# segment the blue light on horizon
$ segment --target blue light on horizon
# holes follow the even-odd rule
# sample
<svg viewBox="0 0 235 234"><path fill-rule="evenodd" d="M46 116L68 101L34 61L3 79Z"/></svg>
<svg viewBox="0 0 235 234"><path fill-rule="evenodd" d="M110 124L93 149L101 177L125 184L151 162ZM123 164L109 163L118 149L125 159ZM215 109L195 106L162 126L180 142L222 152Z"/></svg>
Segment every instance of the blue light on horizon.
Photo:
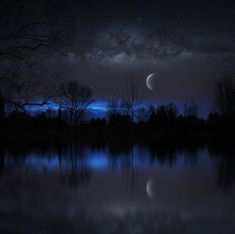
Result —
<svg viewBox="0 0 235 234"><path fill-rule="evenodd" d="M97 101L92 103L87 107L88 112L92 113L94 117L104 117L107 112L108 112L109 108L108 102L106 101ZM30 106L30 105L26 107L26 111L30 112L31 113L44 112L49 110L56 111L59 109L60 105L52 102L49 103L42 106L36 106L34 105ZM200 102L199 104L198 102L199 110L199 116L203 118L207 118L208 113L213 110L212 109L211 105L212 106L210 102ZM147 108L151 105L155 107L155 108L160 105L165 105L169 103L170 102L163 102L155 104L146 102L142 102L136 107L139 108ZM175 101L177 102L173 102L176 106L178 110L178 114L183 114L184 112L184 103L186 102L180 101ZM118 109L121 110L121 108Z"/></svg>

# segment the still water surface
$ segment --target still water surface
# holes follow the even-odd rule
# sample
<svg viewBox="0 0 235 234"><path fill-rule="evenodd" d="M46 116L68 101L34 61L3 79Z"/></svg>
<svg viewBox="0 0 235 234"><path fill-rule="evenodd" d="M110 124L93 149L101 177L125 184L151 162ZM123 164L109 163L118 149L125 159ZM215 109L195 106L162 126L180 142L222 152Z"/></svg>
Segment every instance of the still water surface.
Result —
<svg viewBox="0 0 235 234"><path fill-rule="evenodd" d="M233 151L221 151L209 149L205 147L190 149L153 148L145 146L134 145L126 147L112 147L106 146L98 147L74 143L64 147L49 149L31 149L13 152L8 150L1 151L0 172L0 233L101 233L105 234L118 233L146 233L235 233L235 209L234 168L235 163Z"/></svg>

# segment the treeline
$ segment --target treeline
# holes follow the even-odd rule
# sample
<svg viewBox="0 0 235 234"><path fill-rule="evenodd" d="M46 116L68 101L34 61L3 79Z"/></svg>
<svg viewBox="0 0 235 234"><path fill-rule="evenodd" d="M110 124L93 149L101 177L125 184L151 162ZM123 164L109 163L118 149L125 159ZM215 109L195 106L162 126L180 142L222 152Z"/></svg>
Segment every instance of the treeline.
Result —
<svg viewBox="0 0 235 234"><path fill-rule="evenodd" d="M70 134L82 137L88 136L93 138L96 137L113 138L128 137L142 139L155 139L163 137L177 139L175 138L199 137L208 138L213 136L226 137L231 137L235 131L235 88L233 80L230 76L226 76L217 82L216 96L217 112L209 114L207 119L202 119L198 117L198 106L193 100L185 104L185 109L184 114L178 114L177 107L172 103L165 105L161 105L156 108L153 105L148 108L139 108L141 93L133 80L128 81L123 90L119 101L111 101L105 118L87 118L88 107L92 102L92 90L87 86L79 84L75 81L65 83L60 86L60 91L56 101L59 106L58 110L42 112L34 116L23 109L15 109L12 111L6 111L7 104L0 94L0 114L1 136L10 135L13 137L18 134L39 135L45 133L51 135L65 135Z"/></svg>
<svg viewBox="0 0 235 234"><path fill-rule="evenodd" d="M136 138L156 139L162 137L186 137L190 136L194 137L229 136L235 132L235 114L230 114L228 115L216 113L211 113L206 120L200 118L194 113L190 113L183 115L178 115L175 105L171 104L167 105L162 105L157 108L152 108L146 111L144 119L134 121L130 115L119 112L112 113L108 112L106 118L92 118L88 120L81 120L78 125L71 125L68 121L68 114L66 110L58 110L57 113L49 114L47 112L43 112L35 116L30 115L26 112L20 112L14 111L5 116L2 113L1 120L1 135L7 135L28 134L32 135L49 134L63 135L72 134L82 137L88 136L97 137L105 137L107 136L115 138L121 135L124 137L130 136Z"/></svg>

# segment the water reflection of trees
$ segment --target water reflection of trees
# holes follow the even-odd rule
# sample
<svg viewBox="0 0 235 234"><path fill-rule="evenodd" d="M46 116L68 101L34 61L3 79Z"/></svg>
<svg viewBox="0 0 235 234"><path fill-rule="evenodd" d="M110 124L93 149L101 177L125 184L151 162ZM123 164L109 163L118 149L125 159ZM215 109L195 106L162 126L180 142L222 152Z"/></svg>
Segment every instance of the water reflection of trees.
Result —
<svg viewBox="0 0 235 234"><path fill-rule="evenodd" d="M109 158L112 170L121 170L125 172L125 180L127 183L128 188L129 188L131 193L133 193L135 189L136 183L136 178L138 177L137 173L139 173L135 170L134 163L135 156L134 153L134 145L127 142L125 142L121 144L117 141L112 141L108 146L108 150L110 158Z"/></svg>
<svg viewBox="0 0 235 234"><path fill-rule="evenodd" d="M221 144L217 144L209 145L208 147L209 155L210 155L216 159L217 159L217 174L218 182L219 186L223 187L225 191L229 191L232 187L233 184L235 180L235 149L233 145L225 143Z"/></svg>
<svg viewBox="0 0 235 234"><path fill-rule="evenodd" d="M179 156L183 156L183 160L189 165L194 166L197 164L197 157L201 154L200 150L206 147L208 150L208 155L216 160L217 164L217 173L219 185L226 189L231 187L235 178L235 151L230 144L214 144L202 145L194 143L189 144L185 142L181 144L164 141L146 143L142 142L135 143L120 139L120 141L115 140L107 142L98 141L93 143L84 141L71 141L65 142L55 141L55 144L37 144L21 146L12 146L8 148L3 148L0 152L0 175L6 172L22 169L26 167L27 158L34 153L36 157L40 157L50 159L57 158L58 162L58 168L62 183L73 188L83 184L89 183L92 175L92 169L88 164L87 158L88 152L98 151L103 153L107 157L109 168L113 170L120 170L125 171L127 181L132 191L139 178L139 171L136 164L136 161L143 166L154 169L154 165L163 166L167 166L174 167ZM10 161L5 159L10 156Z"/></svg>
<svg viewBox="0 0 235 234"><path fill-rule="evenodd" d="M136 186L141 178L141 172L136 164L136 162L143 160L143 165L148 167L147 169L152 167L154 170L154 165L156 165L156 161L160 167L164 165L174 167L177 161L177 157L181 154L183 154L189 165L194 166L197 162L197 157L199 148L196 146L180 147L175 144L171 145L165 143L155 144L142 144L144 145L136 144L128 144L126 141L125 144L121 144L116 141L116 142L108 145L109 152L112 168L119 169L125 171L125 179L131 192L134 192ZM147 160L147 165L144 164Z"/></svg>
<svg viewBox="0 0 235 234"><path fill-rule="evenodd" d="M75 188L80 184L87 184L90 180L91 176L91 172L87 165L86 166L85 155L86 157L85 148L81 145L76 143L72 143L67 146L67 147L63 148L58 151L59 165L61 171L63 184L67 185L70 187Z"/></svg>
<svg viewBox="0 0 235 234"><path fill-rule="evenodd" d="M123 168L130 167L131 162L130 158L132 157L136 158L135 151L133 156L133 149L137 146L140 148L145 149L146 154L144 155L138 155L139 159L143 158L147 160L150 166L154 164L154 162L158 161L161 165L165 164L173 167L175 165L177 158L180 153L182 153L187 157L187 161L191 163L190 164L194 165L196 162L198 151L202 147L194 146L190 146L186 147L184 146L180 147L176 145L172 144L174 145L164 143L156 144L149 144L141 145L127 144L121 145L123 144L114 143L116 144L109 144L109 154L114 163L117 163L121 161L121 164Z"/></svg>
<svg viewBox="0 0 235 234"><path fill-rule="evenodd" d="M31 168L27 161L32 156L39 159L55 160L58 159L58 168L55 170L59 170L60 177L63 184L67 185L74 188L80 184L84 184L88 183L91 177L91 173L90 170L86 164L85 157L84 147L76 142L77 143L71 142L72 143L63 145L59 144L52 148L36 147L29 148L23 147L11 147L10 150L6 150L0 154L0 177L2 173L9 173L21 170L24 174L31 173L32 169L35 170L35 169L40 171L42 165L34 165L35 168ZM48 168L43 168L43 172L49 169L50 165L47 164Z"/></svg>

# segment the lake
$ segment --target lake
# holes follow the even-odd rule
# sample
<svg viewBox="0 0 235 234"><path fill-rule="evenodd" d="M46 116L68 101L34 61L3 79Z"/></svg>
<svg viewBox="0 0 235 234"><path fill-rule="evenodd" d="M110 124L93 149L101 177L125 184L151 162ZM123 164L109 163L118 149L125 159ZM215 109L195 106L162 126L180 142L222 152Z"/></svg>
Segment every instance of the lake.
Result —
<svg viewBox="0 0 235 234"><path fill-rule="evenodd" d="M159 233L235 233L235 191L234 187L235 175L235 156L233 147L201 146L180 148L163 145L152 146L135 144L131 145L107 144L95 145L72 142L65 145L50 147L35 147L6 149L2 148L0 152L0 232L5 234L12 233L83 233L100 233L104 234L119 233L123 234L128 233L138 234Z"/></svg>

